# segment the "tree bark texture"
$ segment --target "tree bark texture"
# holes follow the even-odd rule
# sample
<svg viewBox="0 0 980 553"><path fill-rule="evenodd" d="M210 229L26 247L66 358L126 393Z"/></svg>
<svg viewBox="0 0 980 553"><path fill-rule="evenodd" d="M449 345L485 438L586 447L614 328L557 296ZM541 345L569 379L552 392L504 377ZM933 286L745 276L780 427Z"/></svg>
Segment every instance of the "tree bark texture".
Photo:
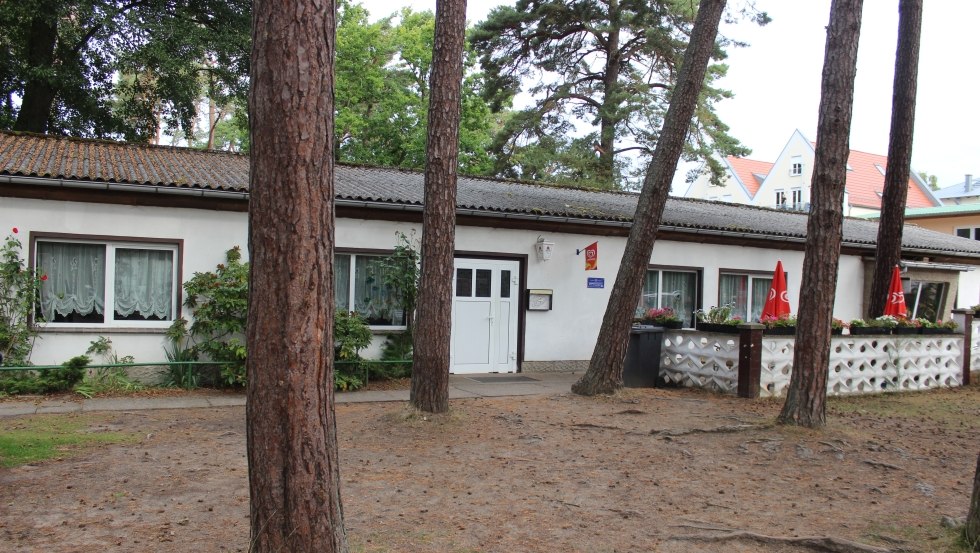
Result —
<svg viewBox="0 0 980 553"><path fill-rule="evenodd" d="M974 480L970 506L968 512L966 523L963 532L963 536L966 542L971 545L975 551L980 551L980 454L978 454L977 465Z"/></svg>
<svg viewBox="0 0 980 553"><path fill-rule="evenodd" d="M27 61L35 73L25 84L24 95L13 130L18 131L45 133L49 124L50 116L56 93L54 84L55 79L49 73L55 70L55 52L57 41L57 7L52 5L42 13L36 14L31 23L30 34L30 42L28 46Z"/></svg>
<svg viewBox="0 0 980 553"><path fill-rule="evenodd" d="M602 104L599 109L600 131L599 155L600 163L600 178L604 186L614 187L616 123L620 116L618 112L621 100L621 94L619 81L622 61L622 54L620 46L621 27L622 23L618 0L609 0L608 7L610 25L605 48L607 54L604 75Z"/></svg>
<svg viewBox="0 0 980 553"><path fill-rule="evenodd" d="M251 269L247 334L248 354L247 441L249 465L251 552L347 552L341 500L333 395L334 231L333 138L333 65L335 46L335 4L331 1L301 0L285 4L271 0L255 0L253 7L253 35L250 101L251 140L249 242Z"/></svg>
<svg viewBox="0 0 980 553"><path fill-rule="evenodd" d="M448 386L451 346L452 287L454 266L456 192L457 184L463 48L465 36L466 0L437 0L428 119L421 263L417 318L413 338L413 366L410 399L412 405L425 412L440 413L448 411Z"/></svg>
<svg viewBox="0 0 980 553"><path fill-rule="evenodd" d="M591 395L610 393L622 387L623 364L626 353L633 314L636 308L670 187L702 86L708 62L713 52L720 19L726 5L726 0L701 0L690 40L654 154L646 175L626 247L602 322L588 371L572 388L573 393Z"/></svg>
<svg viewBox="0 0 980 553"><path fill-rule="evenodd" d="M922 18L923 0L901 0L899 4L900 15L893 90L893 102L884 190L877 239L875 267L872 284L869 311L871 317L883 315L888 294L892 269L900 261L902 234L908 189L913 138L921 22Z"/></svg>
<svg viewBox="0 0 980 553"><path fill-rule="evenodd" d="M824 425L827 375L830 354L832 313L836 292L842 231L842 207L846 177L856 64L863 0L833 0L831 7L822 77L822 86L811 196L812 200L808 223L801 286L808 293L801 295L793 369L786 400L779 418L780 423L815 427Z"/></svg>

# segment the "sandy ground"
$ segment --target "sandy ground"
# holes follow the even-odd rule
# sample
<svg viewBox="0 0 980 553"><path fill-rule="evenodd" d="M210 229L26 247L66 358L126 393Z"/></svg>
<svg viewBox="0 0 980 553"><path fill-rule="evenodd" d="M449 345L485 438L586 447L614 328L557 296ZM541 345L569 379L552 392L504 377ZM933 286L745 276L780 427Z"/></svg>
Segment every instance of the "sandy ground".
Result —
<svg viewBox="0 0 980 553"><path fill-rule="evenodd" d="M963 389L831 401L828 426L820 432L772 425L782 404L683 390L627 390L612 397L584 398L571 395L453 401L451 415L421 418L399 403L338 405L345 519L352 551L468 552L805 551L801 546L740 539L712 542L688 537L721 536L734 529L777 537L830 536L894 550L954 551L955 533L940 526L941 516L965 516L980 439L980 386ZM22 552L247 551L249 528L243 407L80 414L91 432L122 431L137 434L138 443L98 447L38 464L0 470L0 550Z"/></svg>

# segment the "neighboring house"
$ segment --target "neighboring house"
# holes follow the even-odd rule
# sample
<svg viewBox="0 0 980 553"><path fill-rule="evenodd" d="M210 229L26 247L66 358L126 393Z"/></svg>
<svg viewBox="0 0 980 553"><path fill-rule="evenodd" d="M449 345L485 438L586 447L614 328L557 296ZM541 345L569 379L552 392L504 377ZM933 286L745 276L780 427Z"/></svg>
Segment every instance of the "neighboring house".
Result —
<svg viewBox="0 0 980 553"><path fill-rule="evenodd" d="M57 364L83 352L97 336L110 336L117 352L147 362L164 360L165 330L175 318L191 314L182 308L181 285L196 272L213 270L230 247L247 245L248 158L239 154L0 132L0 226L19 227L29 263L46 274L39 307L47 318L31 359L36 364ZM594 191L479 178L459 177L451 360L453 372L501 372L583 368L590 359L637 205L636 194ZM787 276L791 306L798 305L807 219L802 213L671 197L668 201L644 283L643 306L673 306L691 325L694 309L731 303L748 319L760 313L776 260L782 260ZM338 165L336 169L336 305L366 314L376 335L374 353L386 334L402 331L402 320L380 278L378 258L393 250L399 233L421 232L424 174L404 170ZM978 304L980 243L911 227L905 233L903 251L910 288L930 290L912 307L924 316L947 317L952 307ZM865 220L845 219L835 316L844 319L862 317L869 289L877 225ZM587 271L582 249L598 243L597 267ZM537 256L538 243L543 243L550 255Z"/></svg>
<svg viewBox="0 0 980 553"><path fill-rule="evenodd" d="M690 185L683 197L706 199L722 199L721 194L728 194L731 202L798 211L808 211L810 203L810 191L815 153L814 144L805 138L797 129L787 142L777 159L771 164L754 160L726 157L728 171L726 183L733 181L742 184L748 195L748 201L741 201L737 194L728 193L729 189L737 191L740 187L727 184L723 187L711 186L706 175L702 175ZM847 217L880 212L887 157L853 150L849 154L845 187L844 213ZM913 208L932 207L942 205L924 181L913 172L910 178L907 205ZM720 187L724 192L717 192Z"/></svg>
<svg viewBox="0 0 980 553"><path fill-rule="evenodd" d="M690 198L695 198L741 204L751 204L755 195L772 167L772 163L731 156L727 156L722 163L725 172L720 185L712 184L708 176L704 174L692 182L683 196Z"/></svg>
<svg viewBox="0 0 980 553"><path fill-rule="evenodd" d="M974 204L980 203L980 179L975 180L971 174L966 174L963 182L942 188L934 192L934 195L941 201L943 205L951 205Z"/></svg>
<svg viewBox="0 0 980 553"><path fill-rule="evenodd" d="M930 208L907 209L905 213L906 224L913 224L917 226L938 232L976 240L980 240L980 202L960 205L948 205Z"/></svg>

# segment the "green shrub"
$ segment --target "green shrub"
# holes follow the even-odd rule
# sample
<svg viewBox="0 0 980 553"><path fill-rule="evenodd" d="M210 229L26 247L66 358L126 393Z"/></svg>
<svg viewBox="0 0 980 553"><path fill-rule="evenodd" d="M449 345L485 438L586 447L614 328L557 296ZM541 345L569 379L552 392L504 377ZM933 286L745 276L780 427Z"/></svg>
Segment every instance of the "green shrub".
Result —
<svg viewBox="0 0 980 553"><path fill-rule="evenodd" d="M39 329L36 322L40 320L39 315L32 319L35 302L39 295L41 283L47 276L37 276L30 268L26 267L20 256L21 242L17 239L18 229L13 228L0 247L0 366L28 366L31 352Z"/></svg>
<svg viewBox="0 0 980 553"><path fill-rule="evenodd" d="M190 351L178 354L183 361L205 358L210 361L221 363L220 368L221 383L230 386L244 386L246 382L246 359L245 328L247 319L249 263L242 262L240 248L236 246L226 252L226 264L218 264L214 272L195 273L193 277L184 284L186 298L183 304L194 312L194 320L189 329L190 341L194 344L185 343L184 348ZM188 323L182 319L175 322L170 331L176 334Z"/></svg>
<svg viewBox="0 0 980 553"><path fill-rule="evenodd" d="M93 374L88 375L79 383L74 386L74 391L85 397L90 398L100 393L123 392L129 392L141 390L145 387L129 378L124 367L98 367ZM134 362L133 356L119 356L113 348L111 339L102 336L91 342L85 353L100 356L103 364L125 364Z"/></svg>
<svg viewBox="0 0 980 553"><path fill-rule="evenodd" d="M90 358L83 355L72 358L65 362L61 368L38 371L27 370L19 371L5 371L0 374L0 393L15 395L20 394L43 394L70 390L83 379L87 367L90 362Z"/></svg>

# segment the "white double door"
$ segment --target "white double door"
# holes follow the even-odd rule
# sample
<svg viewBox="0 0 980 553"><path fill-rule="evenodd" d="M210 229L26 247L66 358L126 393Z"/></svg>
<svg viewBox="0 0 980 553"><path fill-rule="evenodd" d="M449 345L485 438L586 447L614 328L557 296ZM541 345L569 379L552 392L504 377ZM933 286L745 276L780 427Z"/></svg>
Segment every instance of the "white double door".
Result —
<svg viewBox="0 0 980 553"><path fill-rule="evenodd" d="M451 372L456 374L498 372L516 372L518 351L519 261L457 258L454 263L454 275L453 288Z"/></svg>

